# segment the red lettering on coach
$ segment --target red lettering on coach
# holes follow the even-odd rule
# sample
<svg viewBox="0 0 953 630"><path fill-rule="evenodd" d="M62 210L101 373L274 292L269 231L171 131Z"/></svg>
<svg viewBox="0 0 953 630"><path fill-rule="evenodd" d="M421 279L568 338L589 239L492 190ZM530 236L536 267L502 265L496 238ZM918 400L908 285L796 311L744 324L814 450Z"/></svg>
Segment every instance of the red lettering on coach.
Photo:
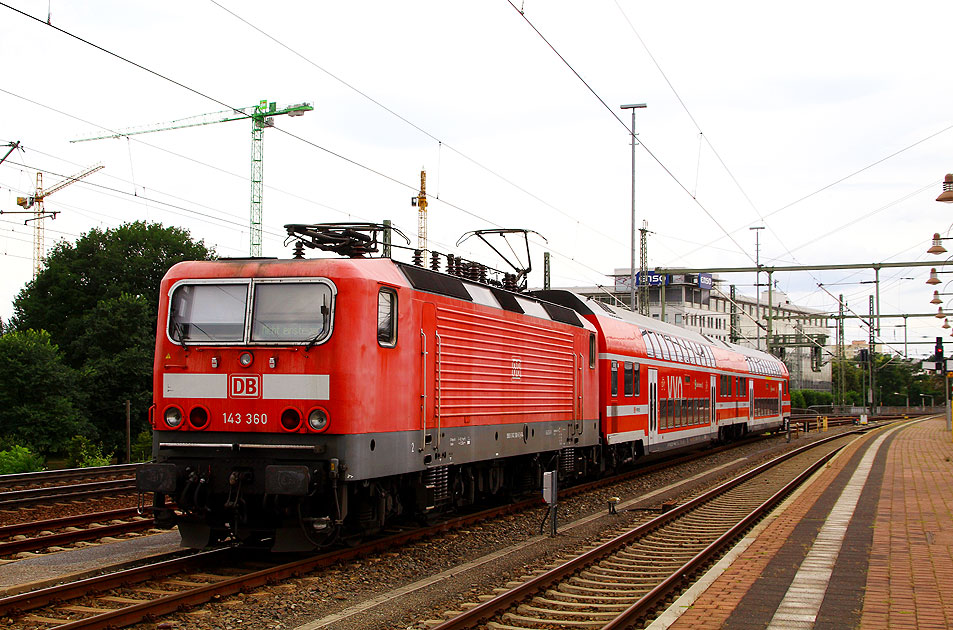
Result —
<svg viewBox="0 0 953 630"><path fill-rule="evenodd" d="M261 375L246 375L229 375L229 398L261 398Z"/></svg>

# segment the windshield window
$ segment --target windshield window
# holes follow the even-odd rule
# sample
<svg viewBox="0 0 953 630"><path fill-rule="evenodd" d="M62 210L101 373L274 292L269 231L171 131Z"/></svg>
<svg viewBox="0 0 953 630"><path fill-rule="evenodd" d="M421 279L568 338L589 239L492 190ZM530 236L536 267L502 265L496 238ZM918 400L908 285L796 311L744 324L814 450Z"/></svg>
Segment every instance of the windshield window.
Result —
<svg viewBox="0 0 953 630"><path fill-rule="evenodd" d="M169 335L173 340L185 343L192 342L223 342L242 341L244 337L244 328L247 294L247 284L206 284L184 285L176 288L172 296L172 305L169 323Z"/></svg>
<svg viewBox="0 0 953 630"><path fill-rule="evenodd" d="M332 292L329 286L323 283L307 282L291 282L289 283L259 283L255 285L251 340L267 342L276 341L317 343L330 333Z"/></svg>

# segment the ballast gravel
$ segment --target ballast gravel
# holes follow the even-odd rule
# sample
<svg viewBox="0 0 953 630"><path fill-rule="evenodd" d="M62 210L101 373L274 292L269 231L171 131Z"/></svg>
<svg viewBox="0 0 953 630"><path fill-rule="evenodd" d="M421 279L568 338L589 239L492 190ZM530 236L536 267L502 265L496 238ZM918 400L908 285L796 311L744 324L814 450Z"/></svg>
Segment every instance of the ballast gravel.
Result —
<svg viewBox="0 0 953 630"><path fill-rule="evenodd" d="M275 585L219 599L195 609L134 626L138 630L167 629L183 630L298 629L368 630L421 629L429 627L423 621L442 619L446 611L461 611L465 605L494 594L493 590L520 579L615 533L622 528L653 517L663 502L680 502L765 461L815 440L852 429L846 426L823 433L802 434L788 443L784 434L711 455L689 463L616 484L559 502L558 520L561 527L587 515L598 514L603 516L554 536L540 535L541 523L546 511L543 507L503 517L322 570ZM675 492L655 495L645 506L608 515L608 498L615 496L627 501L715 468L715 472ZM429 585L409 588L443 572L445 576ZM474 561L507 549L512 551L481 563ZM477 566L459 568L469 563Z"/></svg>

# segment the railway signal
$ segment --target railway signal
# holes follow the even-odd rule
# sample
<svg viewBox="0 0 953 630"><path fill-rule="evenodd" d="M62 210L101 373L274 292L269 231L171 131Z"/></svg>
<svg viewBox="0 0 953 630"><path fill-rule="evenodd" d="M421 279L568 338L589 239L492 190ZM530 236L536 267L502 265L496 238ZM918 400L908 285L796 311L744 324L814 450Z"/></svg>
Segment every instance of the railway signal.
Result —
<svg viewBox="0 0 953 630"><path fill-rule="evenodd" d="M945 368L943 341L942 337L936 337L935 351L934 355L935 367L937 374L944 374Z"/></svg>

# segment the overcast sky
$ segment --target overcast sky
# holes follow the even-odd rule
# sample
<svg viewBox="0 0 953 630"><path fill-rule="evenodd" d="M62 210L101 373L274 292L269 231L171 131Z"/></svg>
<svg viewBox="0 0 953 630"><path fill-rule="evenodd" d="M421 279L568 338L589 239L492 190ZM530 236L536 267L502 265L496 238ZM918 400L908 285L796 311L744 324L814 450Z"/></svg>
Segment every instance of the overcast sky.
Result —
<svg viewBox="0 0 953 630"><path fill-rule="evenodd" d="M525 0L364 2L124 1L1 0L0 23L0 144L19 140L24 148L0 164L0 210L16 210L16 197L32 192L39 169L47 187L97 162L106 168L50 196L45 207L61 213L46 225L47 244L137 219L182 226L224 256L247 255L251 122L239 121L118 139L70 143L83 136L255 104L263 98L283 105L309 101L315 109L301 117L278 116L264 138L264 255L285 256L282 224L391 219L416 242L416 209L410 205L423 167L428 173L430 246L503 266L471 240L459 251L453 245L468 230L497 227L529 228L549 240L534 238L532 285L542 284L542 251L551 251L554 286L612 284L607 274L629 265L632 173L628 103L648 103L637 115L636 213L650 227L649 264L666 267L752 266L755 256L755 225L762 225L760 262L773 265L924 261L931 233L951 231L953 207L935 202L944 173L953 169L953 93L951 77L953 6L950 2L668 2ZM835 312L839 293L858 314L866 314L873 271L777 273L777 286L801 305ZM0 319L10 317L11 301L32 275L32 231L19 215L0 215ZM881 313L935 313L925 268L881 270ZM936 318L909 319L909 340L922 341L943 333ZM884 321L883 339L902 351L904 331ZM723 276L753 296L754 274ZM866 338L866 331L849 325L850 338Z"/></svg>

